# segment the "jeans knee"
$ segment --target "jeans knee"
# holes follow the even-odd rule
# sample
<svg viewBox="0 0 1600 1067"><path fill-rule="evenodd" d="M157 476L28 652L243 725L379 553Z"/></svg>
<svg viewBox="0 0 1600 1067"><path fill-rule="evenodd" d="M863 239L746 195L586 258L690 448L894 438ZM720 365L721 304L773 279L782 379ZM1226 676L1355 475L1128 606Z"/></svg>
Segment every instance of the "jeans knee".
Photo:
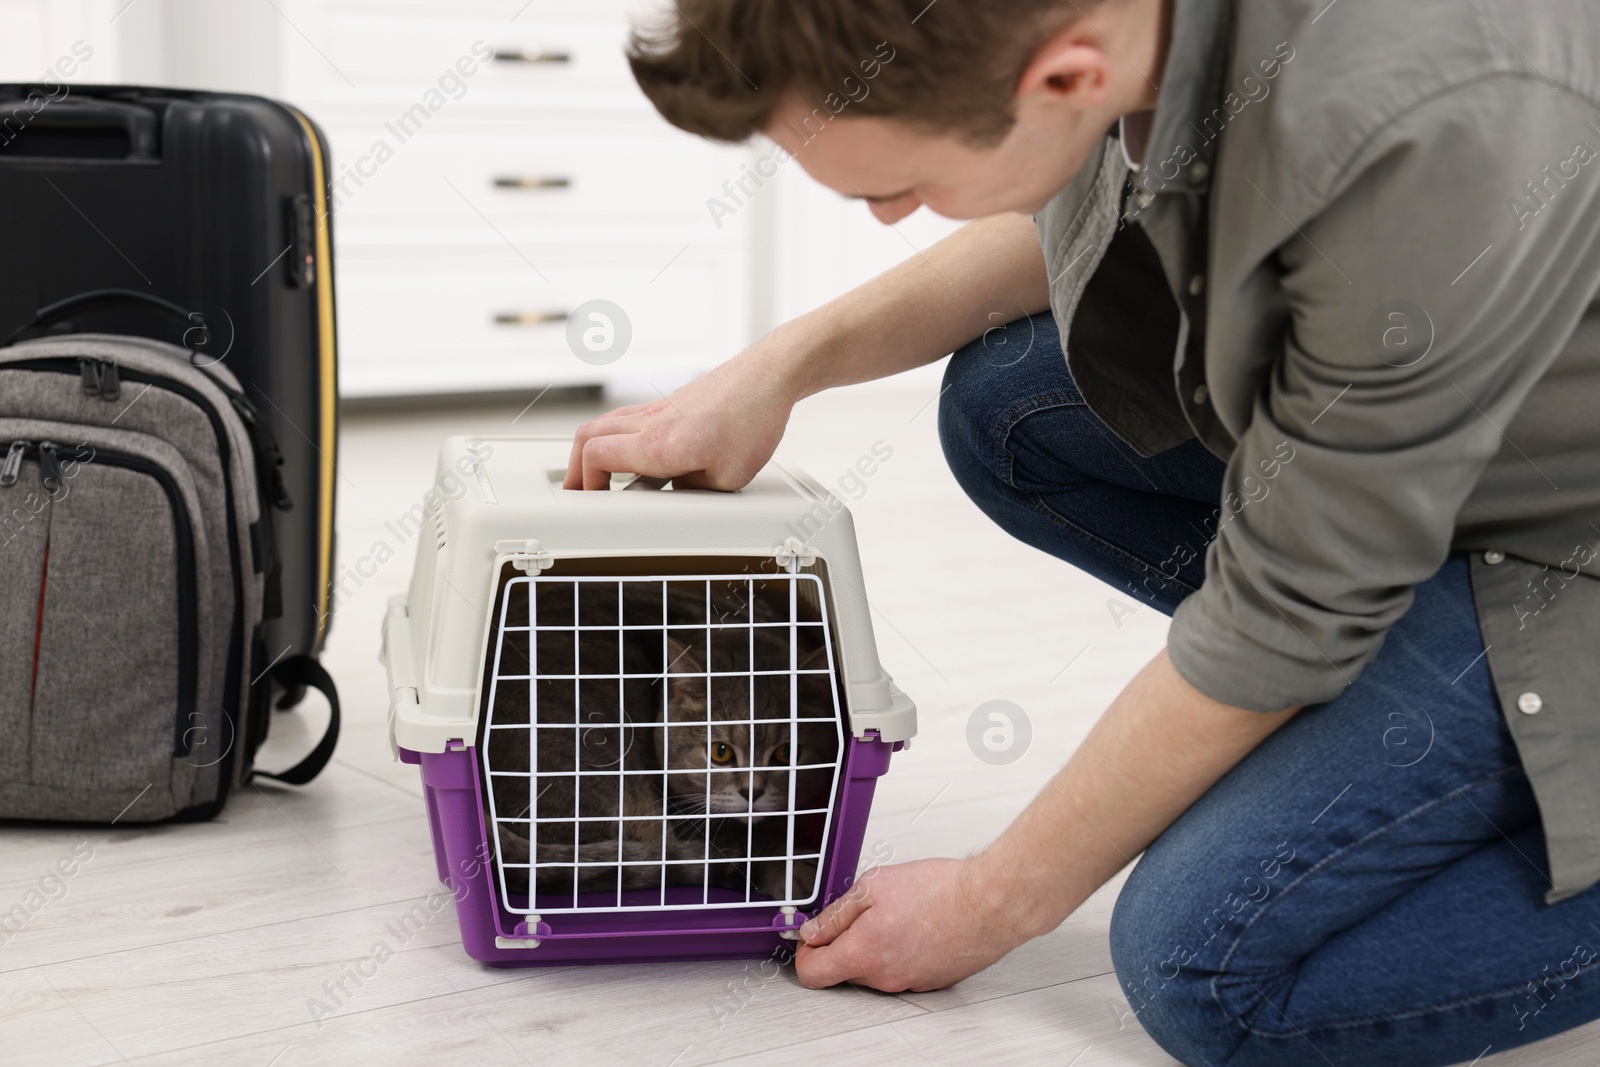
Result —
<svg viewBox="0 0 1600 1067"><path fill-rule="evenodd" d="M1205 900L1188 898L1181 890L1182 878L1140 877L1137 867L1114 904L1110 927L1110 951L1120 991L1127 1000L1130 1014L1156 1043L1182 1063L1211 1065L1269 1062L1299 1035L1276 1007L1295 984L1296 966L1245 972L1230 964L1238 934L1236 917L1230 922Z"/></svg>
<svg viewBox="0 0 1600 1067"><path fill-rule="evenodd" d="M1168 894L1142 891L1131 885L1125 885L1114 906L1109 931L1110 954L1120 987L1134 1012L1148 1025L1145 1009L1165 995L1169 1000L1175 991L1174 986L1187 978L1172 949L1173 938L1166 935L1167 925L1161 906Z"/></svg>
<svg viewBox="0 0 1600 1067"><path fill-rule="evenodd" d="M988 483L999 481L997 447L994 435L995 427L985 413L983 402L989 395L981 338L954 352L944 372L938 404L937 424L940 443L948 464L958 483L969 496L979 497Z"/></svg>
<svg viewBox="0 0 1600 1067"><path fill-rule="evenodd" d="M1127 1000L1129 1012L1157 1045L1184 1064L1226 1064L1244 1033L1221 1009L1211 988L1215 972L1206 968L1204 956L1216 946L1193 921L1184 897L1169 880L1138 877L1137 867L1115 902L1110 925L1110 951L1120 991Z"/></svg>
<svg viewBox="0 0 1600 1067"><path fill-rule="evenodd" d="M938 418L940 442L953 472L967 493L980 501L988 488L1009 483L1005 447L1018 413L1033 409L1038 398L1076 391L1061 351L1059 331L1049 311L996 326L956 351L947 364L941 385Z"/></svg>

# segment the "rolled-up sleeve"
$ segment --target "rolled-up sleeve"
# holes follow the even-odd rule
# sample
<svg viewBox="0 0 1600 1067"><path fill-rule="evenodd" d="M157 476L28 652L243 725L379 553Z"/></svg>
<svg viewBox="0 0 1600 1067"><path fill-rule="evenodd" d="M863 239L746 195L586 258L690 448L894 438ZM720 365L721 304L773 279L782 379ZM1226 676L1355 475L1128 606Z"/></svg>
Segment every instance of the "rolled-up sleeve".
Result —
<svg viewBox="0 0 1600 1067"><path fill-rule="evenodd" d="M1214 385L1219 416L1235 424L1236 448L1229 461L1216 535L1207 549L1205 583L1178 606L1169 635L1169 655L1179 673L1204 694L1235 707L1266 711L1330 700L1352 683L1412 601L1412 587L1438 570L1451 548L1458 513L1490 461L1508 444L1504 432L1525 396L1559 354L1592 296L1567 271L1576 250L1594 247L1600 178L1594 105L1537 79L1503 77L1474 84L1428 101L1388 123L1330 181L1325 208L1287 235L1274 257L1286 313L1280 351L1254 396L1226 414L1223 382ZM1207 353L1208 378L1223 378L1227 353Z"/></svg>

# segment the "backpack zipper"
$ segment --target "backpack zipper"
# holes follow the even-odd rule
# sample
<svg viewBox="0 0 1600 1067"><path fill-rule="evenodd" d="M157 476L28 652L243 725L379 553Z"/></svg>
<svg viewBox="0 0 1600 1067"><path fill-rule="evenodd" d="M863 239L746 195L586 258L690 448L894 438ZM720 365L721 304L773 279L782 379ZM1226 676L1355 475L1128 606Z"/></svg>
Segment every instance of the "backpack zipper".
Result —
<svg viewBox="0 0 1600 1067"><path fill-rule="evenodd" d="M78 360L80 371L83 391L86 395L95 396L110 403L120 397L120 381L118 365L112 360L81 356Z"/></svg>
<svg viewBox="0 0 1600 1067"><path fill-rule="evenodd" d="M173 517L177 577L178 623L177 643L178 663L177 710L174 722L174 756L179 757L190 755L187 727L195 710L197 688L198 588L191 513L172 474L152 460L123 451L95 447L94 464L130 470L151 477L165 491ZM24 455L33 454L40 464L42 485L51 498L59 491L50 490L47 483L52 475L60 488L65 485L57 444L43 440L36 445L26 440L13 440L7 452L6 469L10 470L14 456L18 470Z"/></svg>
<svg viewBox="0 0 1600 1067"><path fill-rule="evenodd" d="M58 445L50 441L41 441L38 446L38 459L40 467L41 483L48 498L54 499L62 493L66 486L65 477L58 452Z"/></svg>
<svg viewBox="0 0 1600 1067"><path fill-rule="evenodd" d="M0 488L8 488L16 484L19 477L23 456L28 447L28 442L19 440L12 442L0 471Z"/></svg>

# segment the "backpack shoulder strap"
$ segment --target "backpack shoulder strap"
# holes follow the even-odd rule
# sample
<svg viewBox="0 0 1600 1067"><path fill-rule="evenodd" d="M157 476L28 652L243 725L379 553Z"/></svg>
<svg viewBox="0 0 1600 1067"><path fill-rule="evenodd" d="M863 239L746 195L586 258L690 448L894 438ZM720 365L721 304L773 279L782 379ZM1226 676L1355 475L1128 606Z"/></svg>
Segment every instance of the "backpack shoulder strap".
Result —
<svg viewBox="0 0 1600 1067"><path fill-rule="evenodd" d="M307 655L297 655L281 661L270 670L271 678L286 688L309 687L321 692L330 705L330 719L325 733L313 750L296 765L280 773L252 770L251 778L264 778L292 785L303 785L314 779L331 760L340 733L340 705L335 683L325 668L315 659Z"/></svg>

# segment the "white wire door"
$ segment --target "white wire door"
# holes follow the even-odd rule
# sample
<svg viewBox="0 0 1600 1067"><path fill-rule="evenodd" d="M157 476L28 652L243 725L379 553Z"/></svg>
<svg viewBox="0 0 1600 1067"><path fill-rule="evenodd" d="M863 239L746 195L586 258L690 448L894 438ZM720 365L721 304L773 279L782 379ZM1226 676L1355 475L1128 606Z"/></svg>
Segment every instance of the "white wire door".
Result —
<svg viewBox="0 0 1600 1067"><path fill-rule="evenodd" d="M809 904L820 892L821 866L831 832L844 740L826 598L818 574L748 574L516 577L504 582L490 652L484 731L479 746L501 903L518 913L672 910Z"/></svg>

